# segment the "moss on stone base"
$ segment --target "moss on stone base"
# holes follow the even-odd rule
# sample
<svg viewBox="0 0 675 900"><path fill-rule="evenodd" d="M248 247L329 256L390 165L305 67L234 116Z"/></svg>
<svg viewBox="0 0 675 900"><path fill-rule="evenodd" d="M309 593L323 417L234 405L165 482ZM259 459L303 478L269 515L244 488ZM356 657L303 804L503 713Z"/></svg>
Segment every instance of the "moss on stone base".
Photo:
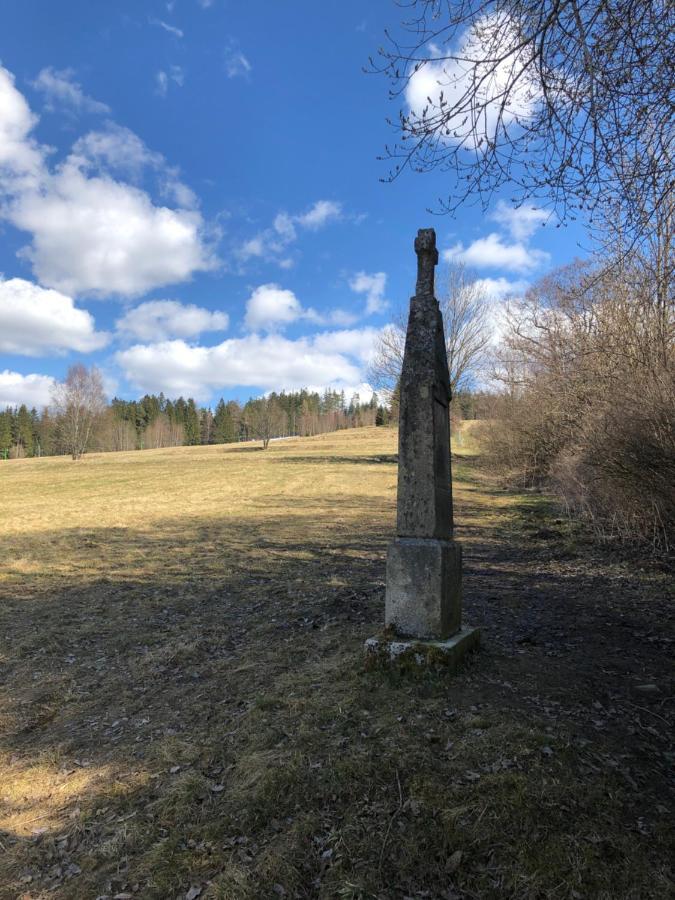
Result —
<svg viewBox="0 0 675 900"><path fill-rule="evenodd" d="M446 641L429 641L401 638L392 633L390 628L385 629L379 636L367 639L364 646L365 654L365 667L368 672L378 668L394 668L402 672L417 672L430 669L456 672L465 655L478 647L480 636L479 629L466 626Z"/></svg>

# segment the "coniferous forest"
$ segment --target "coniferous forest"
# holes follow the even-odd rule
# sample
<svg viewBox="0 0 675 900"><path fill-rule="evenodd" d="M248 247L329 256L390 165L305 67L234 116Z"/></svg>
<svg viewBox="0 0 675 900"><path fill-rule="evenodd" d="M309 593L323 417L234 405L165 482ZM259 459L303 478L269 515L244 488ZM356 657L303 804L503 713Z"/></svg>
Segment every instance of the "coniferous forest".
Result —
<svg viewBox="0 0 675 900"><path fill-rule="evenodd" d="M380 403L376 394L363 403L357 393L347 400L344 391L326 390L321 394L303 389L295 392L274 392L263 398L252 398L243 405L236 401L220 399L214 408L200 406L191 398L168 399L162 394L147 394L138 400L131 401L114 398L96 421L88 448L92 451L123 451L161 448L174 446L220 444L259 439L265 441L276 437L305 436L369 425L388 425L391 417L390 409ZM45 407L42 411L22 405L0 411L0 460L70 453L60 418Z"/></svg>

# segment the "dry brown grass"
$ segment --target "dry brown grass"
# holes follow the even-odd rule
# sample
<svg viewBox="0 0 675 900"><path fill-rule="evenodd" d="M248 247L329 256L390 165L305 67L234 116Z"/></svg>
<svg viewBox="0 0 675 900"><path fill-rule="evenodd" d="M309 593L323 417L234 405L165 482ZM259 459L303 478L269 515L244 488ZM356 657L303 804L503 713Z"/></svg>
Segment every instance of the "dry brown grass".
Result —
<svg viewBox="0 0 675 900"><path fill-rule="evenodd" d="M656 898L666 896L667 829L652 827L649 846L618 824L628 806L626 781L611 767L589 775L566 726L552 732L543 714L494 696L491 685L515 678L488 648L452 682L436 676L413 680L363 671L361 643L382 621L384 552L395 523L395 432L385 429L365 429L275 443L264 453L249 445L92 455L77 463L64 459L18 460L0 466L0 491L6 511L0 547L0 896L4 898L182 897L195 885L203 898L332 897ZM471 565L494 567L487 557L516 523L517 496L494 491L466 458L455 470L460 529L468 551L468 592L479 593Z"/></svg>

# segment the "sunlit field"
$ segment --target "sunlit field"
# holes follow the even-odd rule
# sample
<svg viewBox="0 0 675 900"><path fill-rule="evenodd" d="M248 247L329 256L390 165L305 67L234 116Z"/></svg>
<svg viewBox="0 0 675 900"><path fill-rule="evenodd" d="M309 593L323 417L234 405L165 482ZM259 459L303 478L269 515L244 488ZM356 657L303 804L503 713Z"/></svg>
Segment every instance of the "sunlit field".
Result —
<svg viewBox="0 0 675 900"><path fill-rule="evenodd" d="M664 898L669 892L670 829L665 787L668 730L661 692L670 677L662 629L666 578L657 571L634 575L619 563L605 563L601 575L580 538L543 498L500 491L482 468L469 429L464 429L454 462L457 535L465 547L465 620L482 628L484 645L458 676L364 672L362 644L382 627L386 546L395 531L396 431L382 427L274 442L264 452L255 444L170 449L0 463L3 526L0 539L0 892L2 898L306 898ZM631 620L630 649L616 656L627 636L624 619ZM655 682L658 694L637 690Z"/></svg>

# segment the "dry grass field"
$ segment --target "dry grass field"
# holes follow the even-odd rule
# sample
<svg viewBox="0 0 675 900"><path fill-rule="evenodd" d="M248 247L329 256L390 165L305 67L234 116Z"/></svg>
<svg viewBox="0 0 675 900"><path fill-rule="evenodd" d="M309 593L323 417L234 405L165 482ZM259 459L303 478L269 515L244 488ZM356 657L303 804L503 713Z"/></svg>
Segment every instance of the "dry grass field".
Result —
<svg viewBox="0 0 675 900"><path fill-rule="evenodd" d="M542 498L512 495L495 488L465 434L454 467L459 539L465 544L465 619L483 628L484 647L456 678L363 671L362 643L383 621L385 547L393 535L396 491L396 433L372 428L273 443L265 453L252 444L93 455L79 461L48 458L0 463L0 897L5 898L404 898L571 898L665 898L671 891L672 807L665 774L672 755L668 689L672 683L666 573L647 565L600 559Z"/></svg>

